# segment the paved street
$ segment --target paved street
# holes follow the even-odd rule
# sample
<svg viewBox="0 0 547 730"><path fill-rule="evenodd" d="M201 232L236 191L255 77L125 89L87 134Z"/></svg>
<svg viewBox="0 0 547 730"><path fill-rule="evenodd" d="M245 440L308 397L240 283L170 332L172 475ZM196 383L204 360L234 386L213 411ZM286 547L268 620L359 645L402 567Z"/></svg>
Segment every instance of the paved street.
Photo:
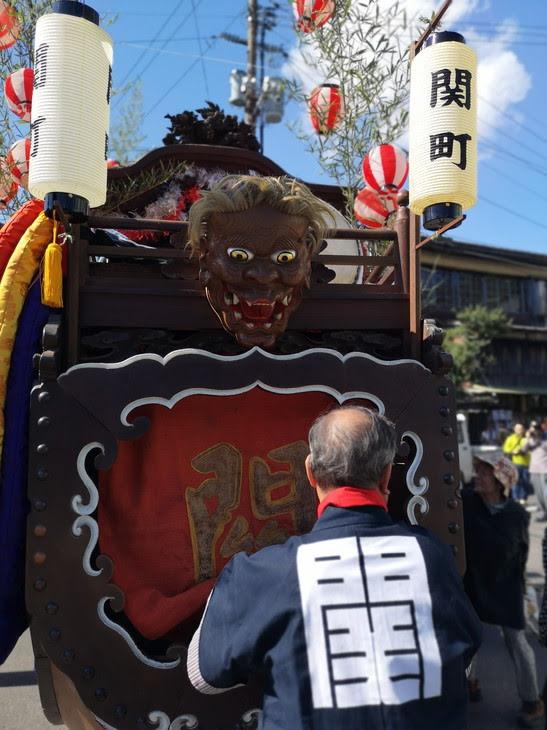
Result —
<svg viewBox="0 0 547 730"><path fill-rule="evenodd" d="M507 730L516 728L515 717L520 705L516 690L512 668L500 634L496 628L486 627L484 641L479 657L479 671L484 697L483 702L470 706L469 730ZM4 666L0 667L0 730L45 730L52 727L43 716L33 672L33 657L28 631L21 639L14 652ZM528 568L529 580L541 591L543 584L543 571L541 557L541 545L545 524L536 522L532 513L531 534L531 548ZM547 651L533 641L536 651L540 689L547 674Z"/></svg>

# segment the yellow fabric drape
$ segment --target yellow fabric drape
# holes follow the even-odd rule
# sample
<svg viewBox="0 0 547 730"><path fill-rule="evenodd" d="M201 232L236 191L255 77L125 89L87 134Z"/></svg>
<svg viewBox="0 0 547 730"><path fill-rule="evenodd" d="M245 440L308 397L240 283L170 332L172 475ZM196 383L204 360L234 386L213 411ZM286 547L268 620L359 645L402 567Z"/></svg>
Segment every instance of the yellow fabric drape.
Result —
<svg viewBox="0 0 547 730"><path fill-rule="evenodd" d="M4 433L4 409L8 376L19 317L23 307L29 286L37 273L46 248L52 239L53 231L53 223L44 213L40 214L24 233L12 254L2 277L0 285L0 458L2 453Z"/></svg>

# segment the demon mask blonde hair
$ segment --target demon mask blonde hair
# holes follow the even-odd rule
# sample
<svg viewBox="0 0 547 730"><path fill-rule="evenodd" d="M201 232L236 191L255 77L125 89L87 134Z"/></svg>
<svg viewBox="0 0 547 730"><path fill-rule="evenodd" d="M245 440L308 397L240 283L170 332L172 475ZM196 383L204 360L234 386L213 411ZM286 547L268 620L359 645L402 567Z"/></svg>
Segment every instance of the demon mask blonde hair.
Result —
<svg viewBox="0 0 547 730"><path fill-rule="evenodd" d="M314 239L314 253L318 250L320 243L323 239L327 228L326 218L334 219L329 206L312 194L306 186L289 177L266 177L247 175L230 175L223 178L208 191L203 191L201 198L192 205L189 215L189 231L188 244L194 254L200 251L200 240L206 230L206 224L211 215L221 213L230 213L247 211L261 204L266 205L289 215L300 216L307 219Z"/></svg>

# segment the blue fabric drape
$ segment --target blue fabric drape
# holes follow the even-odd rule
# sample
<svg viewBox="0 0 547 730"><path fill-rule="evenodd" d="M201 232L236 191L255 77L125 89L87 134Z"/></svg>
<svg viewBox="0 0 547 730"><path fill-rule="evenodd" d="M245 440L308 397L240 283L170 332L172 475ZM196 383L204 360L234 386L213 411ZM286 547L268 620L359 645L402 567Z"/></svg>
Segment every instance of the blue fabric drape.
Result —
<svg viewBox="0 0 547 730"><path fill-rule="evenodd" d="M4 662L28 624L28 619L25 604L25 561L26 521L28 512L27 485L28 431L30 393L33 382L33 356L38 350L43 328L51 310L41 304L40 285L38 280L30 288L20 317L11 360L5 406L5 429L3 453L0 471L0 665Z"/></svg>

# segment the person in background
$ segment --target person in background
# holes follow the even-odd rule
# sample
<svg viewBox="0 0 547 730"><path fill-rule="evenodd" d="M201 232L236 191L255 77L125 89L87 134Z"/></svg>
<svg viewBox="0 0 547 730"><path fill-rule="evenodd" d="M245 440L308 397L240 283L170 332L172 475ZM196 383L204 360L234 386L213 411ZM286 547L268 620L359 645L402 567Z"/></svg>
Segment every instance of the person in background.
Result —
<svg viewBox="0 0 547 730"><path fill-rule="evenodd" d="M499 446L503 446L505 440L511 432L507 427L507 421L499 421L498 426L498 437L495 443Z"/></svg>
<svg viewBox="0 0 547 730"><path fill-rule="evenodd" d="M480 644L480 623L466 596L450 549L423 528L393 522L387 511L390 477L398 441L394 425L383 416L364 408L352 406L334 409L316 420L309 433L310 453L306 460L307 477L319 500L317 521L311 532L249 555L238 553L221 573L188 651L188 677L195 688L204 693L218 693L247 682L259 670L264 676L263 730L362 730L368 728L407 730L462 730L466 725L465 670Z"/></svg>
<svg viewBox="0 0 547 730"><path fill-rule="evenodd" d="M530 464L529 466L530 478L537 502L538 507L537 520L542 521L547 521L547 441L543 440L543 436L538 423L529 429L527 436L527 447L530 454Z"/></svg>
<svg viewBox="0 0 547 730"><path fill-rule="evenodd" d="M506 438L502 447L503 451L511 460L518 472L518 480L512 490L512 495L514 499L524 505L530 491L529 476L529 471L530 455L527 449L527 445L526 430L523 424L518 423L514 425L513 433Z"/></svg>
<svg viewBox="0 0 547 730"><path fill-rule="evenodd" d="M481 436L481 443L485 445L495 445L497 441L498 435L497 429L495 424L493 420L489 420L486 428L482 431Z"/></svg>
<svg viewBox="0 0 547 730"><path fill-rule="evenodd" d="M543 593L542 601L539 614L538 625L538 636L539 642L543 647L547 647L547 587L545 587ZM547 584L547 527L545 527L542 543L542 552L544 575L544 584ZM544 705L547 701L547 677L544 683L542 694Z"/></svg>
<svg viewBox="0 0 547 730"><path fill-rule="evenodd" d="M522 705L518 718L518 726L526 728L543 728L545 721L544 703L539 697L535 658L532 648L526 638L524 608L525 572L529 541L528 535L529 515L523 507L507 496L518 478L516 468L507 458L487 453L474 458L476 475L474 488L462 490L463 499L467 569L464 578L465 589L480 619L486 623L500 626L507 648L515 669L517 689ZM469 677L470 700L478 701L482 696L474 660Z"/></svg>

